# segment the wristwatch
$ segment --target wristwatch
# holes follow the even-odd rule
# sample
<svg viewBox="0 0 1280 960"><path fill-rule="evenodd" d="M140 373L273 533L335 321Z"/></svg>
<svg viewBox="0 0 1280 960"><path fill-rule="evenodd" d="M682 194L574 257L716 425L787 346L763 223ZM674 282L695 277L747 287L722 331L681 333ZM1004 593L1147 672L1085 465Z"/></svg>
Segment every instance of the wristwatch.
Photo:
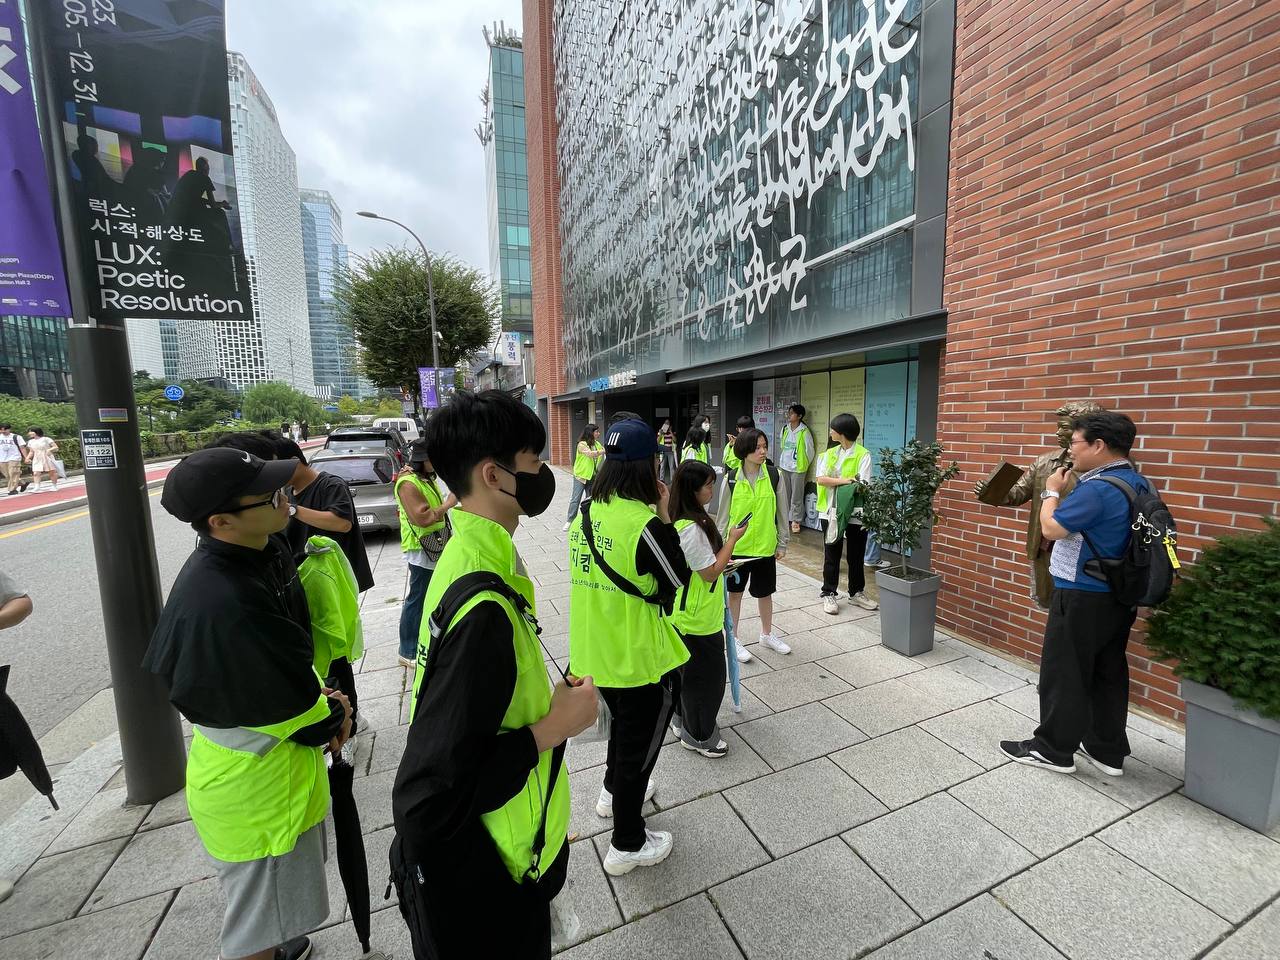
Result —
<svg viewBox="0 0 1280 960"><path fill-rule="evenodd" d="M1056 499L1060 499L1060 492L1056 491L1047 490L1041 493L1040 498L1041 500Z"/></svg>

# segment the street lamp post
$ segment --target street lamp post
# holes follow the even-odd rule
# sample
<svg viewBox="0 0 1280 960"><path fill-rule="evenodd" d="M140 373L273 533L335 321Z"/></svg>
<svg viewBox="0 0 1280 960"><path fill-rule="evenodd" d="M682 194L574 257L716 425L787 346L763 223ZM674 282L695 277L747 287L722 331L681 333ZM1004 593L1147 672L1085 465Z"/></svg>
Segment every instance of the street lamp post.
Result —
<svg viewBox="0 0 1280 960"><path fill-rule="evenodd" d="M406 230L421 247L426 262L432 347L433 365L438 374L440 364L438 346L438 337L432 276L432 265L429 251L423 242L413 230L406 225L393 219L385 217L369 211L357 211L358 216L392 223Z"/></svg>

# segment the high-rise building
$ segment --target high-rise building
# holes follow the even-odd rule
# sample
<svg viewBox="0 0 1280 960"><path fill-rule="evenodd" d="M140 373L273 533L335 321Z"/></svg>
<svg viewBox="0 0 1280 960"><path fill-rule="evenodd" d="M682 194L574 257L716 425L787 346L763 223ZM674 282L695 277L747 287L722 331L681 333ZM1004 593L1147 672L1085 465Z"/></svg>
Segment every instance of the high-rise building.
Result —
<svg viewBox="0 0 1280 960"><path fill-rule="evenodd" d="M341 211L330 194L324 190L302 189L300 193L301 228L306 279L314 378L320 394L335 398L343 396L362 397L373 392L372 385L359 375L357 344L352 329L338 318L334 287L336 280L347 267L347 248L344 244Z"/></svg>
<svg viewBox="0 0 1280 960"><path fill-rule="evenodd" d="M227 56L235 171L244 248L256 320L250 323L216 321L217 363L228 381L239 389L264 381L281 380L311 394L315 390L301 227L296 158L282 131L274 106L243 55L230 51Z"/></svg>
<svg viewBox="0 0 1280 960"><path fill-rule="evenodd" d="M66 319L0 315L0 394L54 401L67 401L72 395Z"/></svg>
<svg viewBox="0 0 1280 960"><path fill-rule="evenodd" d="M227 385L217 362L217 332L213 324L201 321L179 320L160 320L159 324L165 377L172 380L183 379L201 380L219 385Z"/></svg>

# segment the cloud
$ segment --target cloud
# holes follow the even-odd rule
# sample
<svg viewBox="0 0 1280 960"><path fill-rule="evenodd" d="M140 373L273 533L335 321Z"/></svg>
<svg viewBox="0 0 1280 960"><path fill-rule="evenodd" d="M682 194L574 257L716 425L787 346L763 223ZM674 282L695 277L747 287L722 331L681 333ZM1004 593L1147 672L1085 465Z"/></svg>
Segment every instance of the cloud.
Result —
<svg viewBox="0 0 1280 960"><path fill-rule="evenodd" d="M372 210L413 227L433 252L450 252L487 273L489 259L484 152L473 132L483 113L477 94L488 79L488 51L480 29L500 19L520 29L521 0L360 0L227 0L228 48L243 53L274 104L285 135L297 155L300 186L330 191L342 210L345 239L355 255L374 248L413 243L398 227L357 217L356 210Z"/></svg>

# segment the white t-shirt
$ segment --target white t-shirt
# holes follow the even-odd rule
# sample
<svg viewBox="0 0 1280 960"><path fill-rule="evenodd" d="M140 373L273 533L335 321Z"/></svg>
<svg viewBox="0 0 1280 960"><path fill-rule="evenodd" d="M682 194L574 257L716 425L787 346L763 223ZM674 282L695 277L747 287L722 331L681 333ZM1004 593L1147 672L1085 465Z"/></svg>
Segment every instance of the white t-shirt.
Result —
<svg viewBox="0 0 1280 960"><path fill-rule="evenodd" d="M716 561L716 555L707 534L696 522L683 528L679 533L681 545L687 564L692 571L697 572L713 565Z"/></svg>
<svg viewBox="0 0 1280 960"><path fill-rule="evenodd" d="M847 460L855 454L856 444L846 449L840 449L830 470L824 467L826 460L821 461L818 471L818 476L833 477L842 477L842 467ZM868 455L864 458L857 471L856 478L864 482L871 481L872 456ZM837 499L835 495L835 488L829 488L828 505L826 517L832 524L837 518ZM861 507L854 509L851 519L861 516Z"/></svg>
<svg viewBox="0 0 1280 960"><path fill-rule="evenodd" d="M11 433L7 435L0 434L0 462L7 462L20 461L22 457L22 449L26 444L22 437L15 433Z"/></svg>

